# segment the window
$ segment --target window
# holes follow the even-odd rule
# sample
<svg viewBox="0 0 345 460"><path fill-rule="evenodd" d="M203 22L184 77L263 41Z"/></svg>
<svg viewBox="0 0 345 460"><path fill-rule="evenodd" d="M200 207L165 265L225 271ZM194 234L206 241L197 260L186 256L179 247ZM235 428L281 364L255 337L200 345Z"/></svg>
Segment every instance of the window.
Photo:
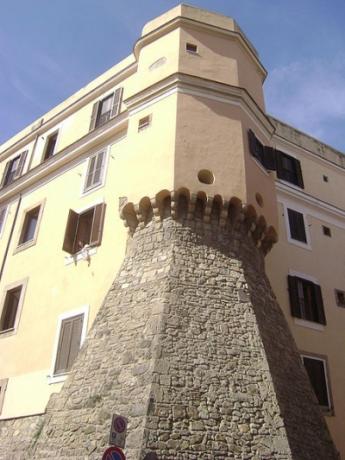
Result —
<svg viewBox="0 0 345 460"><path fill-rule="evenodd" d="M1 315L0 322L0 332L2 332L15 329L16 321L18 313L21 297L22 289L22 285L20 285L6 291L5 298Z"/></svg>
<svg viewBox="0 0 345 460"><path fill-rule="evenodd" d="M82 250L85 245L96 246L101 244L103 225L106 204L102 203L79 214L70 208L63 245L63 250L71 254L75 254L79 251Z"/></svg>
<svg viewBox="0 0 345 460"><path fill-rule="evenodd" d="M109 119L115 117L120 113L122 98L123 88L117 88L113 93L100 100L96 102L93 106L92 114L89 129L90 131L105 124Z"/></svg>
<svg viewBox="0 0 345 460"><path fill-rule="evenodd" d="M311 386L312 386L320 406L325 409L330 410L331 406L330 394L327 376L327 370L326 363L325 359L302 355L302 360L310 380Z"/></svg>
<svg viewBox="0 0 345 460"><path fill-rule="evenodd" d="M336 302L337 306L345 308L345 291L340 290L336 289L335 292Z"/></svg>
<svg viewBox="0 0 345 460"><path fill-rule="evenodd" d="M0 379L0 414L1 414L3 406L5 394L8 382L8 379Z"/></svg>
<svg viewBox="0 0 345 460"><path fill-rule="evenodd" d="M321 289L319 285L305 279L288 275L288 282L290 301L291 313L294 317L322 324L326 324Z"/></svg>
<svg viewBox="0 0 345 460"><path fill-rule="evenodd" d="M140 131L148 127L151 123L151 115L148 115L140 119L139 120L138 127L138 131Z"/></svg>
<svg viewBox="0 0 345 460"><path fill-rule="evenodd" d="M57 142L58 132L52 133L54 134L49 135L46 141L43 158L43 161L48 159L54 155L56 144Z"/></svg>
<svg viewBox="0 0 345 460"><path fill-rule="evenodd" d="M331 237L331 230L330 228L326 226L322 226L323 232L324 235L330 237Z"/></svg>
<svg viewBox="0 0 345 460"><path fill-rule="evenodd" d="M7 211L7 207L5 206L1 208L0 209L0 236L1 236L4 226L6 218Z"/></svg>
<svg viewBox="0 0 345 460"><path fill-rule="evenodd" d="M88 167L85 180L84 191L87 191L102 184L104 173L105 162L106 156L106 151L101 151L90 157L88 163Z"/></svg>
<svg viewBox="0 0 345 460"><path fill-rule="evenodd" d="M304 216L303 214L297 211L287 208L289 227L290 235L291 239L292 239L305 243L307 243L307 239L305 227Z"/></svg>
<svg viewBox="0 0 345 460"><path fill-rule="evenodd" d="M252 156L263 166L268 170L276 170L275 150L271 147L265 146L261 143L252 130L249 130L248 133L249 149Z"/></svg>
<svg viewBox="0 0 345 460"><path fill-rule="evenodd" d="M2 180L2 187L4 187L10 184L19 177L21 176L26 158L27 154L27 151L24 151L24 152L7 162L4 172Z"/></svg>
<svg viewBox="0 0 345 460"><path fill-rule="evenodd" d="M328 182L329 180L327 175L323 175L323 180L324 182Z"/></svg>
<svg viewBox="0 0 345 460"><path fill-rule="evenodd" d="M63 374L69 371L79 351L81 343L84 317L84 313L66 318L61 321L60 328L54 371L54 375Z"/></svg>
<svg viewBox="0 0 345 460"><path fill-rule="evenodd" d="M300 187L304 189L304 186L301 168L299 160L284 153L280 151L276 150L276 157L277 177Z"/></svg>
<svg viewBox="0 0 345 460"><path fill-rule="evenodd" d="M38 221L40 212L40 206L38 206L26 212L22 229L19 240L19 245L29 242L35 239L37 226Z"/></svg>
<svg viewBox="0 0 345 460"><path fill-rule="evenodd" d="M186 50L191 53L197 53L197 45L190 43L186 43Z"/></svg>

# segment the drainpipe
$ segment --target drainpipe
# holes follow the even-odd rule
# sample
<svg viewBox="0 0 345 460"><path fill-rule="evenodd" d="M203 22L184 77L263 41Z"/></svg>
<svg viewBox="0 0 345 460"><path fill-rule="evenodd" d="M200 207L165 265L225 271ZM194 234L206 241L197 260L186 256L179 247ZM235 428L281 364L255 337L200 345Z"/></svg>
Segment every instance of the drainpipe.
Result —
<svg viewBox="0 0 345 460"><path fill-rule="evenodd" d="M6 248L1 266L0 273L0 279L1 281L2 277L9 249L14 231L21 202L22 198L22 196L20 193L19 197L12 225Z"/></svg>

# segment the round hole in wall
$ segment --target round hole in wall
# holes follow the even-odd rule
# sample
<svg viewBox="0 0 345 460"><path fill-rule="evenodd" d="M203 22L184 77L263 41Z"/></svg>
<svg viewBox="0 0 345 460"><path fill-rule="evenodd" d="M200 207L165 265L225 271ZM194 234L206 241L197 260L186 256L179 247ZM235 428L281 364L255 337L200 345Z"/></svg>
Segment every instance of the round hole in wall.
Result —
<svg viewBox="0 0 345 460"><path fill-rule="evenodd" d="M207 184L211 184L213 183L215 179L213 174L211 171L204 169L202 170L200 170L198 174L198 180L202 183Z"/></svg>
<svg viewBox="0 0 345 460"><path fill-rule="evenodd" d="M260 193L256 193L255 197L256 199L257 204L262 208L264 206L264 202L261 194Z"/></svg>

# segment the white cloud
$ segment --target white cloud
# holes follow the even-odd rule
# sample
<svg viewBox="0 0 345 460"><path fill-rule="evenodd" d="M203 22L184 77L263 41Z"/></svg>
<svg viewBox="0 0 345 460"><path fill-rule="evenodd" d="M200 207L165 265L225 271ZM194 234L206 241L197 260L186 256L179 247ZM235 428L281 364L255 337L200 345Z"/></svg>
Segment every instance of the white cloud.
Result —
<svg viewBox="0 0 345 460"><path fill-rule="evenodd" d="M265 87L267 111L281 120L291 124L295 127L327 142L331 142L327 135L327 125L341 121L345 122L345 55L338 55L325 60L306 60L293 62L287 66L273 69L269 74Z"/></svg>

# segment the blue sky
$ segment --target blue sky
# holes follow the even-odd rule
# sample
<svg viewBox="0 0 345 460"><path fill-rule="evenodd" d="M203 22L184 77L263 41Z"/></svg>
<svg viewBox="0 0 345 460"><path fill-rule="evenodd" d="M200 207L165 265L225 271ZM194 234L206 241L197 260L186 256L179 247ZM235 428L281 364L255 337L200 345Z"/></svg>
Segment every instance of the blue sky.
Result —
<svg viewBox="0 0 345 460"><path fill-rule="evenodd" d="M0 139L1 143L130 53L135 41L139 36L144 23L180 3L172 0L0 0ZM269 74L265 84L266 107L269 113L345 152L345 1L341 0L191 0L187 3L234 17L259 52L261 60Z"/></svg>

